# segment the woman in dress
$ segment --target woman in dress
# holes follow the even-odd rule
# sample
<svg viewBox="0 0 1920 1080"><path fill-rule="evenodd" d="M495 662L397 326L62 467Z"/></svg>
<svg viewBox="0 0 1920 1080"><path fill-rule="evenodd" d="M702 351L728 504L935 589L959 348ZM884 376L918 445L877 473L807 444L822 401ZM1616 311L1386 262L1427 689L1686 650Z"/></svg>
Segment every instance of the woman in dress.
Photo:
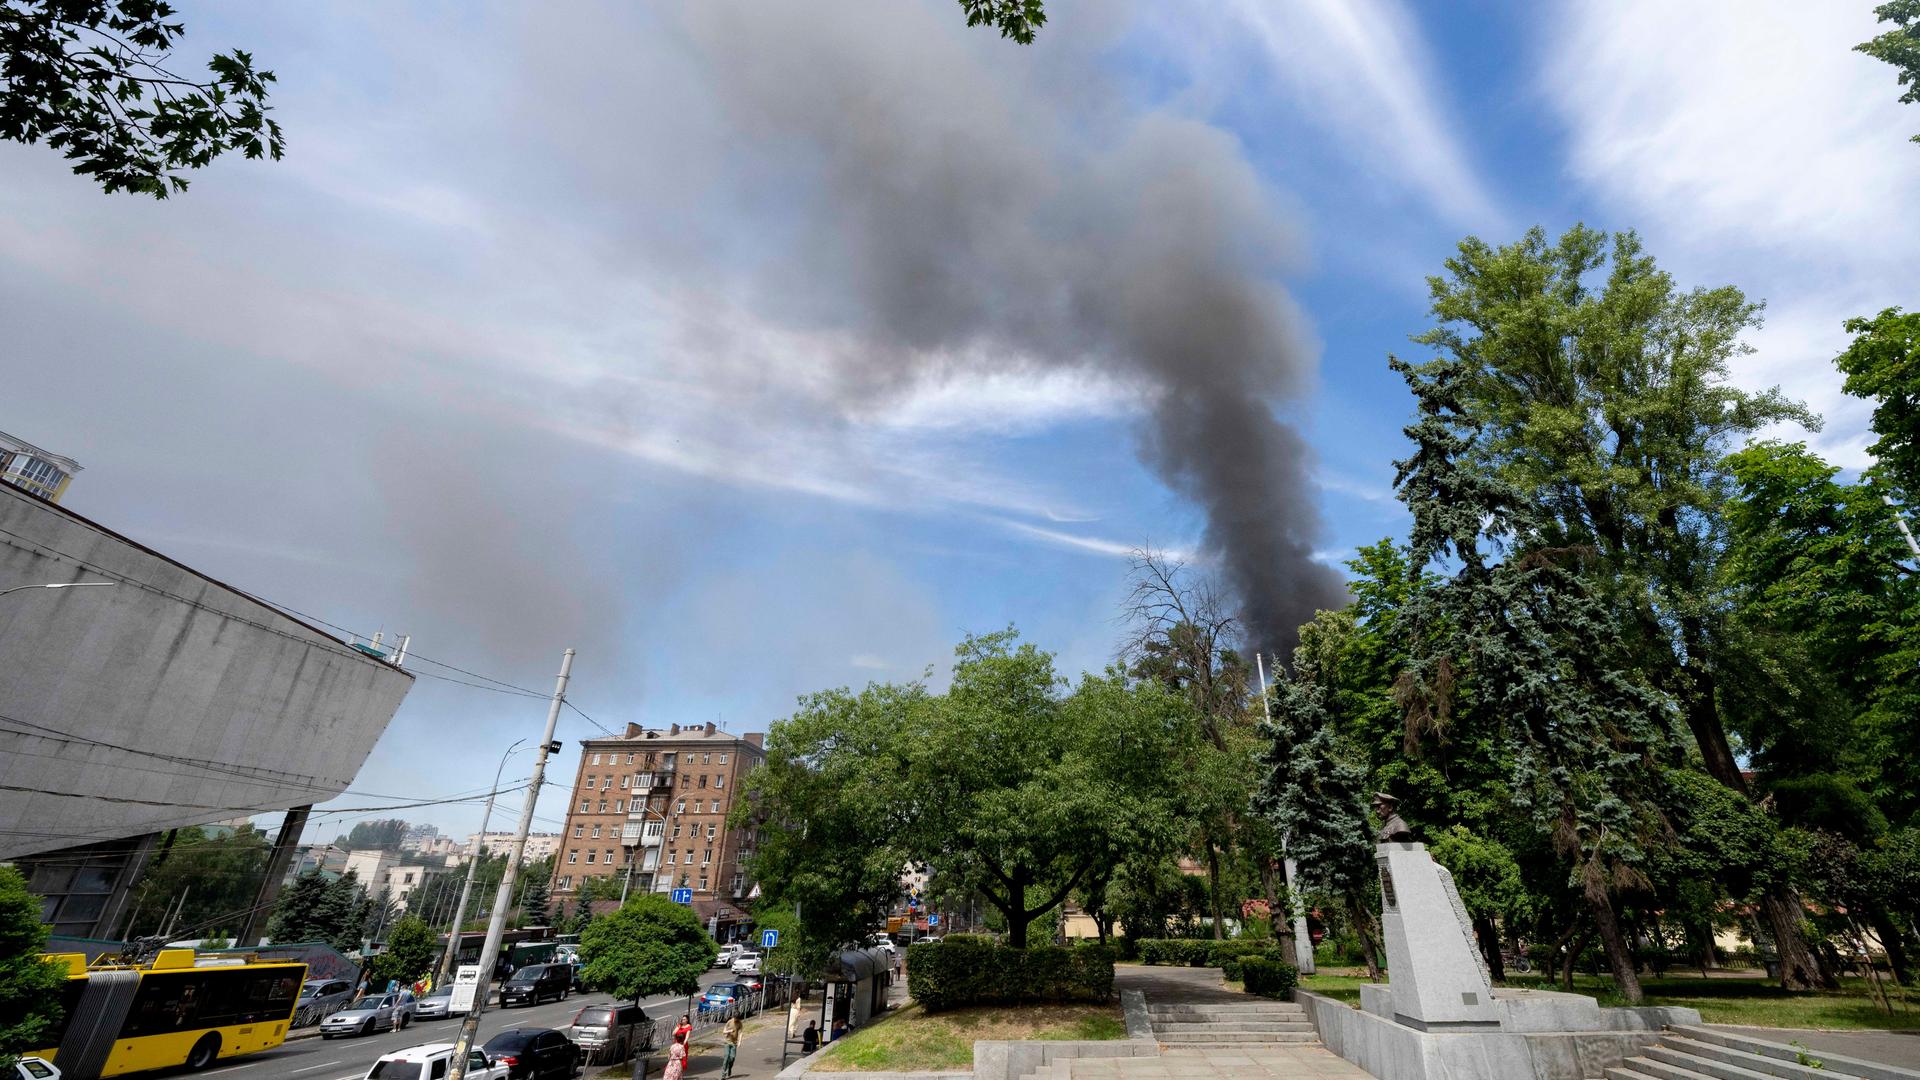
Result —
<svg viewBox="0 0 1920 1080"><path fill-rule="evenodd" d="M690 1040L691 1033L693 1028L691 1021L690 1014L683 1014L673 1033L673 1038L684 1042Z"/></svg>
<svg viewBox="0 0 1920 1080"><path fill-rule="evenodd" d="M667 1063L661 1080L682 1080L687 1056L685 1037L677 1033L669 1050Z"/></svg>

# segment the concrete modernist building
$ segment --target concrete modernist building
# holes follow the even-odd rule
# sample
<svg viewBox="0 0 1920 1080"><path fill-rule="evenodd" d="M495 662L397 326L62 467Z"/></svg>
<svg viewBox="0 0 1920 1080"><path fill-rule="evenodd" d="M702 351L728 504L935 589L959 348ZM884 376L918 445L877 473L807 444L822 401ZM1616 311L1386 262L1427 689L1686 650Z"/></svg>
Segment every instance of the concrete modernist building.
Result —
<svg viewBox="0 0 1920 1080"><path fill-rule="evenodd" d="M510 854L516 835L510 832L488 832L484 834L469 834L462 852L476 852L483 851L490 855ZM529 833L523 853L524 862L531 863L553 855L559 850L561 837L556 833Z"/></svg>
<svg viewBox="0 0 1920 1080"><path fill-rule="evenodd" d="M259 904L269 902L298 840L306 806L337 796L349 785L412 684L412 675L277 609L16 487L0 484L0 593L0 633L0 858L20 862L57 933L111 939L125 927L125 893L169 830L248 814L301 808L284 823ZM112 587L45 589L34 585L112 581Z"/></svg>
<svg viewBox="0 0 1920 1080"><path fill-rule="evenodd" d="M735 737L713 726L651 730L630 723L625 736L584 741L552 889L557 898L569 899L587 878L631 875L631 890L663 892L682 886L693 889L695 912L705 921L724 926L744 921L744 903L751 889L744 863L752 851L752 830L729 830L725 824L745 774L764 759L764 736L758 732Z"/></svg>
<svg viewBox="0 0 1920 1080"><path fill-rule="evenodd" d="M0 431L0 482L8 483L57 503L67 488L73 475L81 470L81 466L71 458L51 453L7 433Z"/></svg>

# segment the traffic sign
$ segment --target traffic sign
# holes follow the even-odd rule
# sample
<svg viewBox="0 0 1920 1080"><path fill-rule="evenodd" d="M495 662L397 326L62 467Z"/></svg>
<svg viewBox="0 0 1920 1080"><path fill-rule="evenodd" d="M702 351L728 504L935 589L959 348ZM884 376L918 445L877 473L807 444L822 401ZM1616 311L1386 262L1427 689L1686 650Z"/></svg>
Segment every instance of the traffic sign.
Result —
<svg viewBox="0 0 1920 1080"><path fill-rule="evenodd" d="M777 946L779 935L779 931L774 929L768 929L763 931L761 938L761 944L763 949L771 949Z"/></svg>
<svg viewBox="0 0 1920 1080"><path fill-rule="evenodd" d="M940 922L940 916L936 913L928 915L928 921L929 927L937 927Z"/></svg>
<svg viewBox="0 0 1920 1080"><path fill-rule="evenodd" d="M670 898L672 903L691 905L693 898L693 889L686 887L671 889Z"/></svg>

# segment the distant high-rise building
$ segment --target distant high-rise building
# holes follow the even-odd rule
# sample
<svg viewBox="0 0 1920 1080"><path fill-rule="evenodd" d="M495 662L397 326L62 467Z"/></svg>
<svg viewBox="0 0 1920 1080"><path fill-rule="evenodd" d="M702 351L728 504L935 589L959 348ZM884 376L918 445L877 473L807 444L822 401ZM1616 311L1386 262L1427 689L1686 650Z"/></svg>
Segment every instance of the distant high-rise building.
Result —
<svg viewBox="0 0 1920 1080"><path fill-rule="evenodd" d="M73 459L52 453L4 432L0 432L0 480L18 487L53 502L58 502L70 483L71 477L83 468Z"/></svg>

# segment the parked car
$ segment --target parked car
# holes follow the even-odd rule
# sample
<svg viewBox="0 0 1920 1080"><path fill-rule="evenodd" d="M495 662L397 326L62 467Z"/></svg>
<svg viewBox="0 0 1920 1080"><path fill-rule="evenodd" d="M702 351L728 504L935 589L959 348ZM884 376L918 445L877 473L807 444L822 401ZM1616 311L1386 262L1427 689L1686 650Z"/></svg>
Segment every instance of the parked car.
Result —
<svg viewBox="0 0 1920 1080"><path fill-rule="evenodd" d="M350 1002L352 997L352 984L346 980L336 979L310 979L304 983L298 998L292 1027L304 1027L319 1023L329 1015Z"/></svg>
<svg viewBox="0 0 1920 1080"><path fill-rule="evenodd" d="M450 1006L452 995L452 985L438 987L416 1000L412 1016L416 1020L443 1019L451 1015Z"/></svg>
<svg viewBox="0 0 1920 1080"><path fill-rule="evenodd" d="M17 1076L21 1080L58 1080L63 1075L58 1068L44 1059L32 1056L26 1056L16 1060L9 1077Z"/></svg>
<svg viewBox="0 0 1920 1080"><path fill-rule="evenodd" d="M737 942L721 945L712 966L716 968L728 968L741 950L741 946Z"/></svg>
<svg viewBox="0 0 1920 1080"><path fill-rule="evenodd" d="M941 942L942 938L940 935L929 935L921 938L915 943L924 944L935 944Z"/></svg>
<svg viewBox="0 0 1920 1080"><path fill-rule="evenodd" d="M536 1005L545 1000L562 1001L573 992L573 969L567 964L536 964L519 969L502 985L500 1001L503 1008L515 1004Z"/></svg>
<svg viewBox="0 0 1920 1080"><path fill-rule="evenodd" d="M750 951L742 951L736 955L730 965L730 970L735 974L758 974L761 969L761 957L757 953Z"/></svg>
<svg viewBox="0 0 1920 1080"><path fill-rule="evenodd" d="M444 1080L451 1070L452 1055L455 1048L453 1043L427 1043L390 1053L380 1058L366 1074L366 1080ZM484 1050L470 1050L465 1075L473 1080L507 1080L510 1066L491 1063Z"/></svg>
<svg viewBox="0 0 1920 1080"><path fill-rule="evenodd" d="M321 1025L321 1036L328 1039L345 1035L368 1035L378 1030L402 1030L411 1022L414 1005L411 991L400 991L395 993L368 996L330 1015Z"/></svg>
<svg viewBox="0 0 1920 1080"><path fill-rule="evenodd" d="M625 1060L633 1053L643 1053L653 1048L655 1022L639 1005L611 1003L585 1006L575 1017L567 1033L579 1048L584 1058L592 1064L615 1064Z"/></svg>
<svg viewBox="0 0 1920 1080"><path fill-rule="evenodd" d="M578 1047L559 1031L542 1028L514 1028L500 1032L487 1041L483 1048L491 1064L508 1066L507 1077L511 1080L569 1080L578 1068L581 1056Z"/></svg>

